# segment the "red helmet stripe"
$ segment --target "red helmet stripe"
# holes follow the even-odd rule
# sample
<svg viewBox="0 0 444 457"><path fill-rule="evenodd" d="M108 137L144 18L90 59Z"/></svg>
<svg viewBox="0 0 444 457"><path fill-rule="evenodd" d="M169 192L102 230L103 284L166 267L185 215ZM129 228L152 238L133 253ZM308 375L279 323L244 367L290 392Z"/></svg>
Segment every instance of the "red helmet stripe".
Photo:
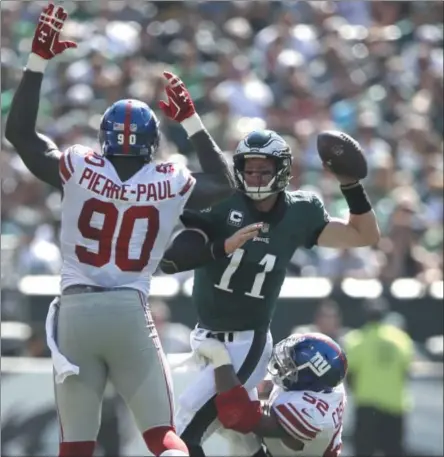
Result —
<svg viewBox="0 0 444 457"><path fill-rule="evenodd" d="M123 150L124 154L129 154L130 150L129 137L131 133L130 127L131 123L131 113L132 105L131 101L127 101L125 108L124 130L124 137Z"/></svg>

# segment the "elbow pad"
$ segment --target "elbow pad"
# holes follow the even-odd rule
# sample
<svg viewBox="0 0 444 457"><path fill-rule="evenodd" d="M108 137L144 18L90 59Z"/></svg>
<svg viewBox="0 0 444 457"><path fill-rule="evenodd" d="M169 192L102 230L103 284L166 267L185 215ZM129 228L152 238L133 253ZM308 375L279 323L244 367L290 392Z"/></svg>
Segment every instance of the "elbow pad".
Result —
<svg viewBox="0 0 444 457"><path fill-rule="evenodd" d="M225 428L230 429L245 434L252 432L259 422L262 416L261 406L259 401L251 401L246 390L243 386L239 385L230 390L217 395L215 401L219 420Z"/></svg>

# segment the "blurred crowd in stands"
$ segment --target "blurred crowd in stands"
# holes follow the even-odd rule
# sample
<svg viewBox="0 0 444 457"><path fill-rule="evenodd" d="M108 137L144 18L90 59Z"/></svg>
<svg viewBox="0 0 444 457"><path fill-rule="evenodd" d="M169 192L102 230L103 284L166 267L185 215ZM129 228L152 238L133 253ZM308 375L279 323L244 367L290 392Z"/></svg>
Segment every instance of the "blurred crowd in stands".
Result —
<svg viewBox="0 0 444 457"><path fill-rule="evenodd" d="M229 159L239 140L249 131L265 127L277 130L290 143L294 157L292 188L312 190L321 195L331 216L342 216L348 210L335 179L324 172L316 151L316 134L323 129L340 129L355 137L365 149L370 169L365 185L378 216L383 237L378 246L353 250L301 249L293 256L289 276L325 276L338 281L345 277L376 278L389 282L397 278L415 278L426 283L443 280L443 15L443 1L268 1L262 0L224 1L64 0L63 5L71 15L64 29L65 36L78 42L79 47L58 57L48 66L43 83L38 128L56 141L61 150L78 142L98 149L97 132L102 113L115 99L139 98L158 111L163 135L157 160L180 160L196 171L199 163L181 126L162 118L156 104L163 96L163 71L168 69L178 74L188 87L203 121ZM34 178L2 135L0 160L1 184L1 285L10 292L2 301L2 356L48 357L43 323L18 318L21 300L14 293L15 285L24 275L59 274L62 259L58 245L60 194ZM395 416L400 423L407 413L410 394L406 381L412 360L442 360L443 336L432 336L425 345L410 344L404 315L389 310L382 300L375 300L372 307L384 305L384 319L376 324L396 336L390 345L383 340L383 358L376 348L382 343L367 337L376 325L373 321L352 332L343 323L340 303L328 298L314 307L312 322L294 322L293 332L321 331L347 347L350 359L349 392L360 394L359 374L369 368L384 389L375 388L364 409L355 394L356 420L355 450L359 448L359 431L364 429L366 452L388 434L388 429L374 435L362 421L370 404L372 417L381 422L394 397L398 402ZM1 1L1 132L29 52L37 18L46 1L7 1ZM153 297L150 309L166 353L190 352L189 327L172 319L168 303ZM120 437L113 428L104 441ZM367 357L353 356L357 349L366 351ZM392 437L387 455L395 455ZM179 275L180 280L191 277L192 271ZM356 344L365 334L365 348ZM104 405L114 411L115 399ZM398 350L401 342L410 350Z"/></svg>
<svg viewBox="0 0 444 457"><path fill-rule="evenodd" d="M378 215L383 236L378 246L350 251L321 250L299 251L294 257L289 275L378 278L389 281L402 276L430 282L442 279L443 237L443 3L439 1L416 2L246 1L193 1L167 2L96 0L63 3L71 15L64 34L80 43L77 50L67 52L50 64L44 79L38 125L41 131L53 138L61 149L78 142L97 148L97 130L103 110L118 98L141 98L157 110L157 101L163 97L162 73L166 68L175 72L187 83L203 121L229 158L240 138L250 130L267 126L285 136L292 148L294 159L292 187L318 191L332 216L341 216L347 208L335 180L324 173L316 151L316 134L323 129L342 129L356 138L363 146L371 169L365 184ZM25 274L58 274L61 261L58 242L60 195L31 176L6 140L2 136L1 183L2 282L12 283ZM45 2L1 1L1 64L2 128L25 63L38 14ZM196 158L181 126L161 118L163 135L159 160L184 160L193 171L197 168Z"/></svg>

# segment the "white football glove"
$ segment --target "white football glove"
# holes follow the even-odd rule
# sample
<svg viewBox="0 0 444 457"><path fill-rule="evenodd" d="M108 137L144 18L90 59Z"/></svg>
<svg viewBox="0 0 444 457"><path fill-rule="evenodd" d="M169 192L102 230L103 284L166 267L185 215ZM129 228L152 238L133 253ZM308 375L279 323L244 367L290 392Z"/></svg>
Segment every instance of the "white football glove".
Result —
<svg viewBox="0 0 444 457"><path fill-rule="evenodd" d="M213 338L209 338L201 342L195 352L198 357L202 358L212 364L216 368L225 365L231 364L231 359L228 351L223 343Z"/></svg>

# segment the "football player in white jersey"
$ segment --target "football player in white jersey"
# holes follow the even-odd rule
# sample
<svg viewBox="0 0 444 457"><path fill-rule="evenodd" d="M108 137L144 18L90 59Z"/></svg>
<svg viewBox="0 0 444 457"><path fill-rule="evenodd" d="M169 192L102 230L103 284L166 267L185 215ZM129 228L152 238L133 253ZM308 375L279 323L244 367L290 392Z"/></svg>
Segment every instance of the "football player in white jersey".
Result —
<svg viewBox="0 0 444 457"><path fill-rule="evenodd" d="M77 47L75 43L60 40L60 33L67 16L64 9L50 4L42 11L32 43L32 51L9 113L5 134L32 173L38 178L62 191L61 246L63 258L60 301L52 306L47 320L48 340L52 350L55 372L55 394L60 423L59 457L92 457L100 424L101 406L107 379L111 381L131 409L148 449L156 456L188 455L187 447L175 432L170 375L147 304L151 276L154 272L184 207L204 208L232 194L234 186L229 168L222 154L202 124L187 90L179 78L166 71L168 101L158 104L165 115L181 123L194 144L203 172L192 175L185 167L175 164L155 164L153 159L159 144L159 124L153 111L143 102L136 100L121 100L113 104L103 115L99 135L100 149L95 151L80 145L72 146L62 153L52 141L35 130L42 81L45 68L52 58L68 49Z"/></svg>
<svg viewBox="0 0 444 457"><path fill-rule="evenodd" d="M241 447L236 450L236 455L260 457L270 454L275 457L290 456L336 457L340 455L342 443L342 422L346 399L343 381L347 371L347 362L346 355L337 343L325 335L319 333L293 334L277 344L274 349L269 365L269 369L274 387L263 409L256 397L251 399L249 395L238 379L224 344L215 339L209 338L197 348L197 354L212 363L215 369L215 382L218 393L216 400L218 419L225 428L241 433L237 442Z"/></svg>

